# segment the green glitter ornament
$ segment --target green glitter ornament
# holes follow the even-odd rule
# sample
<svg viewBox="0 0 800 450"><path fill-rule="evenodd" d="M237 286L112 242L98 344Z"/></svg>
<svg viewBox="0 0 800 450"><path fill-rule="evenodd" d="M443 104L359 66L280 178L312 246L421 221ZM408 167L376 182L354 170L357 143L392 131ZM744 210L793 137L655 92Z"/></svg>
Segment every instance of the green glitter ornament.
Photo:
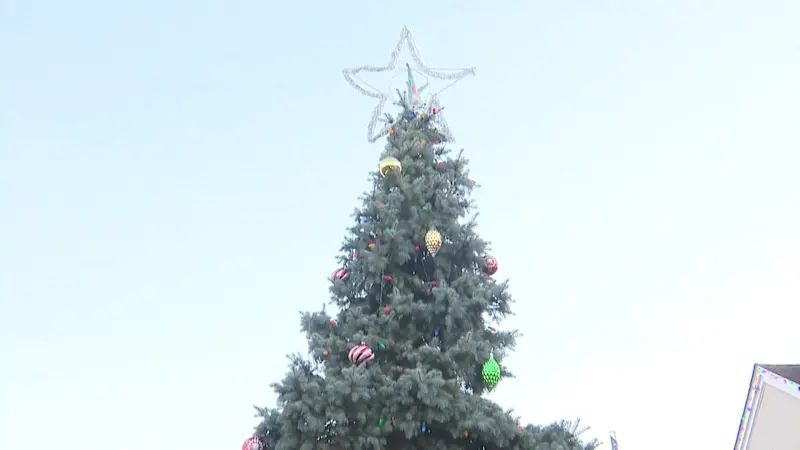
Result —
<svg viewBox="0 0 800 450"><path fill-rule="evenodd" d="M490 391L495 388L499 382L501 377L501 370L499 365L494 358L491 353L489 359L485 362L483 366L482 373L483 380Z"/></svg>

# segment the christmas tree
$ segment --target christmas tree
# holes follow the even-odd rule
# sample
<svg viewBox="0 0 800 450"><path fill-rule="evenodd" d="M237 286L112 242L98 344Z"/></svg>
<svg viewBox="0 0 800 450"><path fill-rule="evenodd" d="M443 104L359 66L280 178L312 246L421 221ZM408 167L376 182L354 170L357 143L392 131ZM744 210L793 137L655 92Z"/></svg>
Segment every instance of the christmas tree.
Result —
<svg viewBox="0 0 800 450"><path fill-rule="evenodd" d="M488 253L489 247L476 233L475 208L469 197L475 186L462 153L452 153L448 146L452 138L435 97L423 103L409 67L407 88L398 101L399 111L381 131L387 142L370 186L354 216L354 224L345 237L338 267L331 276L331 302L336 312L321 311L301 314L301 326L308 339L309 356L292 355L288 375L274 386L278 399L277 409L257 408L262 421L244 447L280 450L409 449L455 449L586 450L596 448L596 442L582 444L576 424L561 422L548 426L520 425L518 418L483 396L511 373L503 365L503 359L514 346L517 333L494 328L511 310L507 282L494 280L499 262Z"/></svg>

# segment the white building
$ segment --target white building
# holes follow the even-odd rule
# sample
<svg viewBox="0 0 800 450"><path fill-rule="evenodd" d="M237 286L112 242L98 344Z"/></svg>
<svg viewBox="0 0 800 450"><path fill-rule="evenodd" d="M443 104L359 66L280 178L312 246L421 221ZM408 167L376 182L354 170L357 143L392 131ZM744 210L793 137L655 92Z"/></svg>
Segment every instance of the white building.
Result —
<svg viewBox="0 0 800 450"><path fill-rule="evenodd" d="M754 368L734 450L800 450L800 365L776 365L756 364Z"/></svg>

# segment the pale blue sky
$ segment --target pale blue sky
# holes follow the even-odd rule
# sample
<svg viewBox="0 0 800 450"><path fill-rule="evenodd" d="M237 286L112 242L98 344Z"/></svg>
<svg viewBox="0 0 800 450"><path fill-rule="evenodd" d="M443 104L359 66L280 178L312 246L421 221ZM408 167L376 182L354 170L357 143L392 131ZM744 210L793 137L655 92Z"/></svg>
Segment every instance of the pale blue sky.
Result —
<svg viewBox="0 0 800 450"><path fill-rule="evenodd" d="M800 115L800 3L794 0L688 0L549 2L302 2L268 6L269 2L178 1L8 0L0 5L0 372L0 448L12 449L53 440L61 450L236 450L254 425L251 404L273 405L269 383L284 376L284 354L306 348L299 332L297 309L316 309L328 299L327 280L351 213L382 148L365 142L365 129L372 103L345 84L339 69L363 63L384 64L403 24L410 24L425 60L435 67L477 66L479 73L444 94L450 124L472 160L484 237L493 242L502 277L510 277L518 315L502 327L518 327L526 334L510 363L520 378L504 381L493 397L535 423L581 416L598 436L614 427L624 448L671 449L679 438L688 449L731 448L753 362L798 363L795 326L800 292Z"/></svg>

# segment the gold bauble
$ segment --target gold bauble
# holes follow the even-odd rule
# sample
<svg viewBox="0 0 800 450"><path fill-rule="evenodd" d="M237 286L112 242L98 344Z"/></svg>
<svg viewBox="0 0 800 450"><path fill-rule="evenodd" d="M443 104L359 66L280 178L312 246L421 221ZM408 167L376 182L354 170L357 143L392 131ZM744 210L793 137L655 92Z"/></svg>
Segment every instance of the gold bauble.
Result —
<svg viewBox="0 0 800 450"><path fill-rule="evenodd" d="M402 171L402 166L399 160L395 157L389 156L380 161L379 168L380 174L385 177L392 175L399 175Z"/></svg>
<svg viewBox="0 0 800 450"><path fill-rule="evenodd" d="M424 238L426 246L429 252L433 256L435 256L442 246L442 234L435 229L431 229L426 233Z"/></svg>

